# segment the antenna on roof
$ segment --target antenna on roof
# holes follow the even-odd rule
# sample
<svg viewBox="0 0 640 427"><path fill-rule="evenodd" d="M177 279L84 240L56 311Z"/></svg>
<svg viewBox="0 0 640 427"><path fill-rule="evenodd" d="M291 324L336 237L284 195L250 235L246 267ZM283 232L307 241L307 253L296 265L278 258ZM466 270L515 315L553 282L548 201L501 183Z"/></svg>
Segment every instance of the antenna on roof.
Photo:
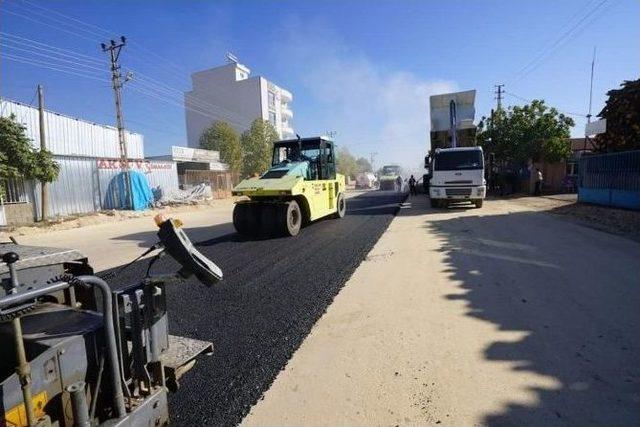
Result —
<svg viewBox="0 0 640 427"><path fill-rule="evenodd" d="M239 62L237 57L232 53L231 52L227 52L226 54L226 58L229 64L230 63L235 63L237 64Z"/></svg>

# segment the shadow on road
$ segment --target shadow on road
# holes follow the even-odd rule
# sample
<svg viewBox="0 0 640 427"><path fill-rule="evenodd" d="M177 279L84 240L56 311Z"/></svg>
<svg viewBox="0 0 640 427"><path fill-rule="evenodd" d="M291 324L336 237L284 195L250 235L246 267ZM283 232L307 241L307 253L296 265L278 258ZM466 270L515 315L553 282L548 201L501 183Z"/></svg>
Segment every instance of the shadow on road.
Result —
<svg viewBox="0 0 640 427"><path fill-rule="evenodd" d="M514 371L543 376L557 383L555 387L531 387L528 391L536 394L536 404L508 403L501 412L485 415L484 424L492 425L640 425L640 348L637 337L640 332L640 285L638 273L640 246L636 243L538 213L518 213L509 215L463 216L440 220L430 220L423 226L441 239L441 251L445 253L446 272L466 292L449 295L447 299L465 301L468 308L467 315L495 325L500 331L524 331L525 337L516 341L490 343L484 352L486 360L511 363Z"/></svg>

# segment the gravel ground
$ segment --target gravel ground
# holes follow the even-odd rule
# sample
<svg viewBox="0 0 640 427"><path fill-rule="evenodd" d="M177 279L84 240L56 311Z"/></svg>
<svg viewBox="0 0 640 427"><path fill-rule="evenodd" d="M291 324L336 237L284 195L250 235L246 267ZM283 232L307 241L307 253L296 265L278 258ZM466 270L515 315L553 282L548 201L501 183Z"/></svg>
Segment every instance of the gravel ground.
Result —
<svg viewBox="0 0 640 427"><path fill-rule="evenodd" d="M635 240L640 242L640 211L633 211L577 202L577 196L573 194L563 194L538 197L521 197L510 199L515 203L530 208L562 216L567 219L595 229L619 235Z"/></svg>
<svg viewBox="0 0 640 427"><path fill-rule="evenodd" d="M46 223L35 223L31 225L4 227L0 227L0 238L7 240L9 236L28 236L45 234L58 231L71 230L92 226L107 224L120 223L141 218L151 218L158 214L172 216L205 210L216 209L223 209L227 208L234 203L237 197L224 199L213 199L194 204L172 205L139 211L125 211L111 210L92 213L71 215L50 220Z"/></svg>
<svg viewBox="0 0 640 427"><path fill-rule="evenodd" d="M388 226L404 196L389 192L369 192L349 200L347 216L341 220L322 220L306 228L295 238L284 238L249 242L234 233L199 243L200 250L220 266L225 275L224 281L209 290L192 280L168 289L171 333L213 341L215 350L211 357L201 358L192 371L183 378L180 391L170 399L173 422L177 425L237 425L268 388L338 293L342 287ZM121 278L139 278L146 264L137 264ZM153 270L159 271L175 268L174 262L164 257Z"/></svg>

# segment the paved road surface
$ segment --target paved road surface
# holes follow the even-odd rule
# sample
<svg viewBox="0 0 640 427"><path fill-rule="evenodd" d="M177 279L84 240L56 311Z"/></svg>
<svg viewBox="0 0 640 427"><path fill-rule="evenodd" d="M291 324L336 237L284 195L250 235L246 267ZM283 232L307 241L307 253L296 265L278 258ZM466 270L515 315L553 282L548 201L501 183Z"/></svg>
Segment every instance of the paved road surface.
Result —
<svg viewBox="0 0 640 427"><path fill-rule="evenodd" d="M178 394L171 398L172 420L177 425L236 425L270 385L350 276L385 230L396 212L403 196L390 192L371 192L349 199L347 215L341 220L322 220L304 229L297 238L284 238L259 241L248 241L233 233L200 242L199 249L221 267L226 278L218 286L208 289L191 280L168 290L171 333L213 341L215 348L214 355L201 360L183 381ZM148 232L131 236L121 236L123 240L148 241ZM229 230L227 223L206 230L210 234L219 235L218 229ZM174 264L167 256L157 270L170 269ZM127 273L124 277L139 277L142 266ZM191 228L189 234L199 236L205 231Z"/></svg>

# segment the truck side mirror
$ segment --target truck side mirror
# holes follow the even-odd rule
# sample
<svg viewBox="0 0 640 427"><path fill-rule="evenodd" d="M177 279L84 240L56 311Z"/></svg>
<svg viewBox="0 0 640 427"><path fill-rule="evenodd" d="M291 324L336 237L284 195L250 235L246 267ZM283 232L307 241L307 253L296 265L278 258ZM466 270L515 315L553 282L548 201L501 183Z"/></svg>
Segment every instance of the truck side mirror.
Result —
<svg viewBox="0 0 640 427"><path fill-rule="evenodd" d="M424 165L425 169L428 169L429 165L430 156L428 154L426 157L425 155L424 162L425 162Z"/></svg>

